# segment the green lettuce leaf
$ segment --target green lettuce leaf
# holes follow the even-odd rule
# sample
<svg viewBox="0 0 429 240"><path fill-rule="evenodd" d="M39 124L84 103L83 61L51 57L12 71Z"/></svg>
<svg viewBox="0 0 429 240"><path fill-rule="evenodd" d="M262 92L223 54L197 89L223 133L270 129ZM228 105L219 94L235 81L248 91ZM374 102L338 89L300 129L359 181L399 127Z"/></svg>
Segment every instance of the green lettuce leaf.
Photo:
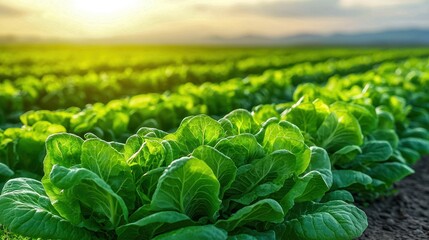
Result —
<svg viewBox="0 0 429 240"><path fill-rule="evenodd" d="M231 187L225 194L231 199L242 204L247 205L253 202L259 198L267 196L278 191L284 184L285 180L291 177L294 173L297 165L302 163L297 162L295 155L286 150L277 150L264 158L253 161L252 163L241 167L238 170L236 178Z"/></svg>
<svg viewBox="0 0 429 240"><path fill-rule="evenodd" d="M284 218L284 213L279 203L274 200L270 199L265 199L260 201L259 201L252 205L244 207L233 214L229 218L225 220L220 220L215 223L215 226L224 229L229 232L230 232L237 228L253 222L264 222L279 223L283 222Z"/></svg>
<svg viewBox="0 0 429 240"><path fill-rule="evenodd" d="M126 162L123 154L119 152L104 141L99 139L89 139L82 144L81 163L81 167L88 169L103 179L112 189L116 193L122 198L130 209L134 209L134 203L136 198L135 191L136 188L132 174L131 169Z"/></svg>
<svg viewBox="0 0 429 240"><path fill-rule="evenodd" d="M271 118L275 118L280 119L280 114L278 113L273 105L260 105L255 107L252 113L253 117L253 118L257 124L261 124L265 122L269 119Z"/></svg>
<svg viewBox="0 0 429 240"><path fill-rule="evenodd" d="M51 201L53 205L60 215L74 224L77 225L81 222L82 218L81 214L81 210L77 202L67 200L67 196L63 195L62 189L54 185L51 180L50 174L54 166L70 167L79 165L81 162L81 149L84 141L79 137L75 135L66 133L62 133L58 134L54 134L47 138L46 143L46 147L47 153L44 162L44 170L45 174L42 179L42 183L47 195Z"/></svg>
<svg viewBox="0 0 429 240"><path fill-rule="evenodd" d="M223 120L228 120L231 124L230 134L228 135L238 135L244 133L256 134L259 130L260 128L256 122L255 121L251 113L244 109L237 109L224 116L224 118L220 120L220 122L223 126L226 124L223 124Z"/></svg>
<svg viewBox="0 0 429 240"><path fill-rule="evenodd" d="M165 138L168 139L175 140L181 144L181 146L186 153L190 153L196 148L202 145L207 145L214 146L220 137L223 137L224 131L220 123L209 117L205 115L198 115L191 117L185 118L177 130L174 134L167 135Z"/></svg>
<svg viewBox="0 0 429 240"><path fill-rule="evenodd" d="M231 159L212 147L204 145L199 147L193 151L192 156L202 160L210 167L218 180L220 184L220 197L222 198L225 191L228 190L235 179L237 169L234 163Z"/></svg>
<svg viewBox="0 0 429 240"><path fill-rule="evenodd" d="M396 162L388 162L384 163L378 164L368 170L367 174L374 178L381 180L390 185L400 180L409 175L414 173L414 170L409 167L405 164Z"/></svg>
<svg viewBox="0 0 429 240"><path fill-rule="evenodd" d="M329 192L325 194L321 200L321 202L327 202L335 200L341 200L346 202L353 203L354 202L354 198L352 194L349 191L345 190L334 190L336 191Z"/></svg>
<svg viewBox="0 0 429 240"><path fill-rule="evenodd" d="M298 175L304 172L310 162L310 158L311 152L308 146L304 142L304 138L299 128L289 122L283 121L278 122L274 121L268 121L264 126L264 131L259 134L263 134L263 141L262 145L267 152L272 152L278 150L287 150L293 153L296 157L296 162L300 164L296 164L296 169L295 173Z"/></svg>
<svg viewBox="0 0 429 240"><path fill-rule="evenodd" d="M385 141L368 141L361 147L362 151L363 152L356 157L356 161L360 163L361 164L366 164L376 162L382 162L387 160L392 156L393 152L393 150L389 142Z"/></svg>
<svg viewBox="0 0 429 240"><path fill-rule="evenodd" d="M370 133L376 129L378 125L378 120L376 110L370 105L361 105L352 103L340 102L336 102L329 106L333 112L344 112L352 114L358 121L361 128L363 134L366 135Z"/></svg>
<svg viewBox="0 0 429 240"><path fill-rule="evenodd" d="M303 102L299 101L291 107L293 108L288 109L282 113L282 119L290 122L294 124L300 128L300 130L308 134L308 136L315 136L317 130L330 111L328 106L321 101L317 101L313 103L307 102Z"/></svg>
<svg viewBox="0 0 429 240"><path fill-rule="evenodd" d="M64 217L72 223L79 226L84 226L92 230L104 229L105 230L113 230L124 221L127 221L128 213L128 209L123 199L113 191L109 185L95 173L87 169L75 167L67 168L55 164L50 175L50 180L54 186L61 190L56 197L56 201L53 205Z"/></svg>
<svg viewBox="0 0 429 240"><path fill-rule="evenodd" d="M295 203L315 200L321 198L330 189L333 180L332 177L330 162L328 154L324 149L317 147L312 147L311 149L312 153L311 160L309 167L304 174L288 184L285 184L281 191L280 199L281 197L280 203L283 209L286 213L293 207Z"/></svg>
<svg viewBox="0 0 429 240"><path fill-rule="evenodd" d="M283 239L328 240L340 240L353 239L358 237L361 235L368 225L367 219L365 213L354 205L348 204L342 201L337 200L324 203L311 203L311 202L299 204L293 208L287 216L284 227L278 229L279 234L278 239Z"/></svg>
<svg viewBox="0 0 429 240"><path fill-rule="evenodd" d="M209 217L211 220L215 218L220 206L219 194L220 190L220 184L210 167L203 161L196 158L183 157L183 158L173 161L171 165L166 169L160 178L156 189L152 198L151 207L155 210L160 211L175 211L186 214L193 219L197 220L202 217Z"/></svg>
<svg viewBox="0 0 429 240"><path fill-rule="evenodd" d="M240 231L240 234L238 234L231 236L228 237L228 240L274 240L276 239L276 235L274 231L272 230L264 232L259 232L254 230L246 229L244 231Z"/></svg>
<svg viewBox="0 0 429 240"><path fill-rule="evenodd" d="M136 183L138 195L140 196L140 198L144 204L149 203L151 202L152 198L153 195L156 189L159 179L162 175L166 168L167 167L160 167L149 171L144 174Z"/></svg>
<svg viewBox="0 0 429 240"><path fill-rule="evenodd" d="M250 163L252 160L264 157L265 153L263 147L259 144L254 136L245 132L244 134L228 137L221 140L215 145L215 148L233 160L236 166L241 166Z"/></svg>
<svg viewBox="0 0 429 240"><path fill-rule="evenodd" d="M359 146L363 144L363 135L362 135L359 123L353 115L343 112L339 113L331 113L325 120L322 124L317 131L316 138L318 143L317 145L326 149L329 153L337 151L344 147L348 145L355 145Z"/></svg>
<svg viewBox="0 0 429 240"><path fill-rule="evenodd" d="M128 158L128 164L138 164L141 168L143 172L146 172L159 167L163 167L167 166L174 160L173 158L174 156L173 151L169 142L161 139L153 138L146 138L143 140L133 140L127 141L126 146ZM134 152L132 155L129 153Z"/></svg>
<svg viewBox="0 0 429 240"><path fill-rule="evenodd" d="M61 239L80 240L93 239L89 232L82 228L76 226L60 216L56 209L52 206L48 197L45 193L41 182L33 179L21 178L16 178L7 182L3 189L0 199L0 209L2 209L0 216L0 224L4 225L9 231L29 237L52 239Z"/></svg>
<svg viewBox="0 0 429 240"><path fill-rule="evenodd" d="M181 228L194 225L195 223L187 216L183 214L171 211L164 211L152 214L137 221L122 226L116 229L116 232L118 236L118 239L135 240L133 239L149 240L158 235Z"/></svg>
<svg viewBox="0 0 429 240"><path fill-rule="evenodd" d="M421 155L424 155L429 154L429 140L424 139L420 138L412 137L407 137L409 138L404 138L400 140L400 147L404 147L412 149L416 151Z"/></svg>
<svg viewBox="0 0 429 240"><path fill-rule="evenodd" d="M362 153L362 151L360 147L355 145L348 145L335 152L331 155L331 160L333 165L346 166L351 163L355 160L357 155L361 153Z"/></svg>
<svg viewBox="0 0 429 240"><path fill-rule="evenodd" d="M389 142L392 148L395 149L398 147L399 143L399 138L395 130L391 129L379 129L377 130L372 132L369 137L375 140L384 141L385 141Z"/></svg>
<svg viewBox="0 0 429 240"><path fill-rule="evenodd" d="M352 170L332 170L333 177L333 181L332 190L340 189L349 187L349 186L357 184L360 185L366 186L371 184L372 182L372 178L366 174L358 171Z"/></svg>
<svg viewBox="0 0 429 240"><path fill-rule="evenodd" d="M14 172L6 165L2 163L0 163L0 180L2 176L3 177L7 177L5 178L12 177L14 174Z"/></svg>
<svg viewBox="0 0 429 240"><path fill-rule="evenodd" d="M227 240L227 232L212 225L206 225L202 226L191 226L183 228L163 234L152 239L155 240L168 240L172 239L179 240L200 239L223 240Z"/></svg>

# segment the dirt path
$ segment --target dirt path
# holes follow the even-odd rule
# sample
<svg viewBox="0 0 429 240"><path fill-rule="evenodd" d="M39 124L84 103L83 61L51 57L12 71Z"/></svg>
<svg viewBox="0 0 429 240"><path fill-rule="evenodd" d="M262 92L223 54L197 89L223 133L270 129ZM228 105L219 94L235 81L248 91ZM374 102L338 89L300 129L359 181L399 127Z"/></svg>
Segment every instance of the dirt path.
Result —
<svg viewBox="0 0 429 240"><path fill-rule="evenodd" d="M396 185L398 192L396 195L376 201L364 210L368 216L369 227L358 240L414 240L429 239L429 157L425 157L414 166L416 173L408 177Z"/></svg>

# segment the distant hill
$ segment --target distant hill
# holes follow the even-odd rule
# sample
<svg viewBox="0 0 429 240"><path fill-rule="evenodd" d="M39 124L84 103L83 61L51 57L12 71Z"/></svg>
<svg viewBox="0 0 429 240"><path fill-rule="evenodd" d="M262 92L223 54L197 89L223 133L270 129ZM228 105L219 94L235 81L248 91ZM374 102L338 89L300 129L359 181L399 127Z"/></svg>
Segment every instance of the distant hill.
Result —
<svg viewBox="0 0 429 240"><path fill-rule="evenodd" d="M429 29L401 29L397 30L389 30L374 32L348 33L339 33L323 35L315 34L301 34L289 36L274 37L252 34L231 38L220 36L200 37L202 38L183 36L174 37L167 34L161 35L143 35L123 36L95 39L80 39L76 40L64 39L52 39L28 36L23 37L10 35L6 36L0 36L0 44L9 43L58 43L63 42L85 44L96 44L100 43L113 44L125 44L129 43L134 44L200 44L229 45L321 45L342 45L346 46L361 45L429 45Z"/></svg>
<svg viewBox="0 0 429 240"><path fill-rule="evenodd" d="M261 35L247 35L234 38L229 38L215 37L208 39L214 43L223 44L254 44L259 45L268 44L291 45L429 45L429 29L406 29L402 30L389 30L376 32L360 33L353 33L347 34L339 33L327 35L307 34L302 34L290 36L276 37L276 38L260 36Z"/></svg>

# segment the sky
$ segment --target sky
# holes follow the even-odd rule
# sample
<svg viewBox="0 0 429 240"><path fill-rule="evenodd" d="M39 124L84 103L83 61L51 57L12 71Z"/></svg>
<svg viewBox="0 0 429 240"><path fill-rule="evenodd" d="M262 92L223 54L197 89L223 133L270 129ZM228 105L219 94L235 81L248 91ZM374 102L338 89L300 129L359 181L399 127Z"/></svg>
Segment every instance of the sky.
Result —
<svg viewBox="0 0 429 240"><path fill-rule="evenodd" d="M105 38L136 39L144 37L151 39L169 39L173 38L179 41L183 41L216 37L231 38L247 35L257 35L272 37L309 33L322 34L377 31L387 29L422 28L429 28L429 0L216 0L212 1L192 0L0 0L0 36L35 37L46 39L94 39Z"/></svg>

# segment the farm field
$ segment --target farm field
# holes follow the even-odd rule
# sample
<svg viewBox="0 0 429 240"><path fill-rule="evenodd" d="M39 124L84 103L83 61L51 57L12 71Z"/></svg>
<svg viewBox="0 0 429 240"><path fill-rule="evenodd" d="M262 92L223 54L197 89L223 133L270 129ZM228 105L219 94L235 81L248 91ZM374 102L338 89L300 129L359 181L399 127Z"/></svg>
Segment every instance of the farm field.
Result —
<svg viewBox="0 0 429 240"><path fill-rule="evenodd" d="M5 239L159 239L271 239L372 239L370 233L381 233L372 226L364 232L376 217L367 215L361 208L397 196L396 187L400 181L414 173L414 168L429 153L429 48L334 47L226 47L204 46L76 45L47 45L0 45L0 235ZM422 229L416 236L429 236L427 228ZM367 210L368 215L377 210Z"/></svg>

